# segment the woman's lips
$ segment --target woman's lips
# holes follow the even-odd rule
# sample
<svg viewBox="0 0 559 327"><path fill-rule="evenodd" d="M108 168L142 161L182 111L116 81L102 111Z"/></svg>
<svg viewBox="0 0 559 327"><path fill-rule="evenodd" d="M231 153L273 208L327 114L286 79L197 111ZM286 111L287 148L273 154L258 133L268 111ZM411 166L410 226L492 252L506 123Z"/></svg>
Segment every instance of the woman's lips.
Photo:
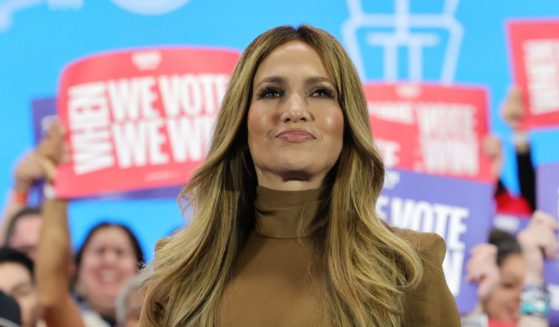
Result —
<svg viewBox="0 0 559 327"><path fill-rule="evenodd" d="M289 129L281 132L277 134L276 138L278 138L284 141L292 143L299 143L304 142L315 139L314 135L311 133L305 130L297 129Z"/></svg>

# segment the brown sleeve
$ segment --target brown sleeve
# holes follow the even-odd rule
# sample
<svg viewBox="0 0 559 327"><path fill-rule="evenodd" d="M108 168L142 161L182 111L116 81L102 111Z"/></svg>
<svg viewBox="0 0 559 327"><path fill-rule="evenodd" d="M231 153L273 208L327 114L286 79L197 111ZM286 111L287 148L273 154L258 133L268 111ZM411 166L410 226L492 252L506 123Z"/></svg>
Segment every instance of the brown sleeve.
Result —
<svg viewBox="0 0 559 327"><path fill-rule="evenodd" d="M455 300L447 285L442 268L442 263L444 259L446 248L444 240L436 234L432 233L419 233L409 232L407 237L403 237L408 239L417 250L422 261L424 270L421 281L417 288L408 291L405 298L404 319L401 326L426 327L449 327L460 326L460 318Z"/></svg>

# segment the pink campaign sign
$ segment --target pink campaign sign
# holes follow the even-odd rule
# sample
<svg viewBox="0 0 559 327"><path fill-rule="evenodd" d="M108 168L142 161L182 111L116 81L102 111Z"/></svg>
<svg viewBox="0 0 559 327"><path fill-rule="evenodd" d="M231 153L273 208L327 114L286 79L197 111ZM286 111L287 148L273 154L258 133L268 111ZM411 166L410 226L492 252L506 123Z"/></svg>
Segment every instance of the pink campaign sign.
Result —
<svg viewBox="0 0 559 327"><path fill-rule="evenodd" d="M182 47L173 48L130 50L95 55L72 63L64 69L59 86L58 103L58 115L67 132L67 141L70 146L70 161L59 168L56 189L61 196L70 198L184 184L205 157L213 124L232 72L240 54L236 51L219 49Z"/></svg>
<svg viewBox="0 0 559 327"><path fill-rule="evenodd" d="M527 128L541 128L555 126L559 126L559 20L550 20L548 21L512 21L508 23L508 30L512 62L515 81L523 94L528 109L525 121Z"/></svg>
<svg viewBox="0 0 559 327"><path fill-rule="evenodd" d="M488 130L487 92L484 88L474 87L451 87L419 84L407 85L369 83L364 86L373 136L382 153L387 166L427 174L462 178L484 182L492 182L493 178L491 174L490 161L481 151L481 143Z"/></svg>

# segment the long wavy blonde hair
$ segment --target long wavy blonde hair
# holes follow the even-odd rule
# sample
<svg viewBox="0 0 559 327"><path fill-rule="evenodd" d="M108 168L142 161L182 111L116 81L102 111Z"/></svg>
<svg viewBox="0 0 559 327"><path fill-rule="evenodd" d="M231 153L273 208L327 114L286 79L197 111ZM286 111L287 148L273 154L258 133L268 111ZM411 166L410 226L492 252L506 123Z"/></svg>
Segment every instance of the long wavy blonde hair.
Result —
<svg viewBox="0 0 559 327"><path fill-rule="evenodd" d="M384 166L372 142L367 107L359 77L350 59L338 42L328 32L309 26L280 26L261 34L246 48L235 69L219 113L207 158L181 193L180 199L188 198L193 209L192 219L188 227L163 242L155 256L153 273L147 282L147 292L143 316L152 326L215 326L218 318L218 307L224 290L234 271L237 258L254 225L254 202L257 183L254 168L247 144L247 114L252 96L252 84L256 71L260 64L275 48L292 40L303 41L316 50L339 93L338 101L344 116L344 143L340 157L324 183L329 197L322 218L322 229L313 242L318 263L325 272L323 303L331 326L399 326L403 308L403 293L407 287L412 287L418 284L422 274L421 262L417 254L408 243L397 236L375 215L375 204L384 180Z"/></svg>

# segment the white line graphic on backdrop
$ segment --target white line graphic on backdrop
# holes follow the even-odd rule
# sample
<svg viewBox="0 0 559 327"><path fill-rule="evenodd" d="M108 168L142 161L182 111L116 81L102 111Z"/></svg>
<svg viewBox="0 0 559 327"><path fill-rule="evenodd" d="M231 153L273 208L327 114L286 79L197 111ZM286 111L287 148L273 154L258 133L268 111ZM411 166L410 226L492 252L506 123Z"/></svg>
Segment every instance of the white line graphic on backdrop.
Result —
<svg viewBox="0 0 559 327"><path fill-rule="evenodd" d="M12 22L12 18L15 13L41 4L46 3L50 8L54 10L61 9L74 9L79 10L83 5L83 0L7 0L7 1L0 3L0 32L6 31L10 26Z"/></svg>
<svg viewBox="0 0 559 327"><path fill-rule="evenodd" d="M8 30L12 23L14 15L18 12L46 3L51 10L68 9L79 10L83 8L84 0L7 0L0 2L0 32L4 32ZM168 13L178 9L186 4L191 0L111 0L114 4L126 10L137 14L148 15L158 15Z"/></svg>
<svg viewBox="0 0 559 327"><path fill-rule="evenodd" d="M112 2L121 7L131 12L144 15L155 15L164 14L178 9L191 0L112 0Z"/></svg>
<svg viewBox="0 0 559 327"><path fill-rule="evenodd" d="M378 31L368 33L365 40L368 45L383 48L383 55L384 79L388 81L396 81L398 77L398 48L408 48L409 53L407 62L409 69L409 80L414 81L420 81L423 77L423 49L438 46L441 42L441 37L435 33L421 32L412 32L411 29L424 29L432 28L448 30L449 38L440 75L440 82L449 84L453 82L463 30L462 26L454 17L459 0L446 0L444 8L442 13L428 14L414 14L409 12L409 0L395 0L395 14L377 14L364 12L360 0L347 0L350 16L348 20L342 25L342 35L349 53L352 57L361 76L365 78L365 66L357 36L357 30L365 28L392 28L392 32Z"/></svg>

